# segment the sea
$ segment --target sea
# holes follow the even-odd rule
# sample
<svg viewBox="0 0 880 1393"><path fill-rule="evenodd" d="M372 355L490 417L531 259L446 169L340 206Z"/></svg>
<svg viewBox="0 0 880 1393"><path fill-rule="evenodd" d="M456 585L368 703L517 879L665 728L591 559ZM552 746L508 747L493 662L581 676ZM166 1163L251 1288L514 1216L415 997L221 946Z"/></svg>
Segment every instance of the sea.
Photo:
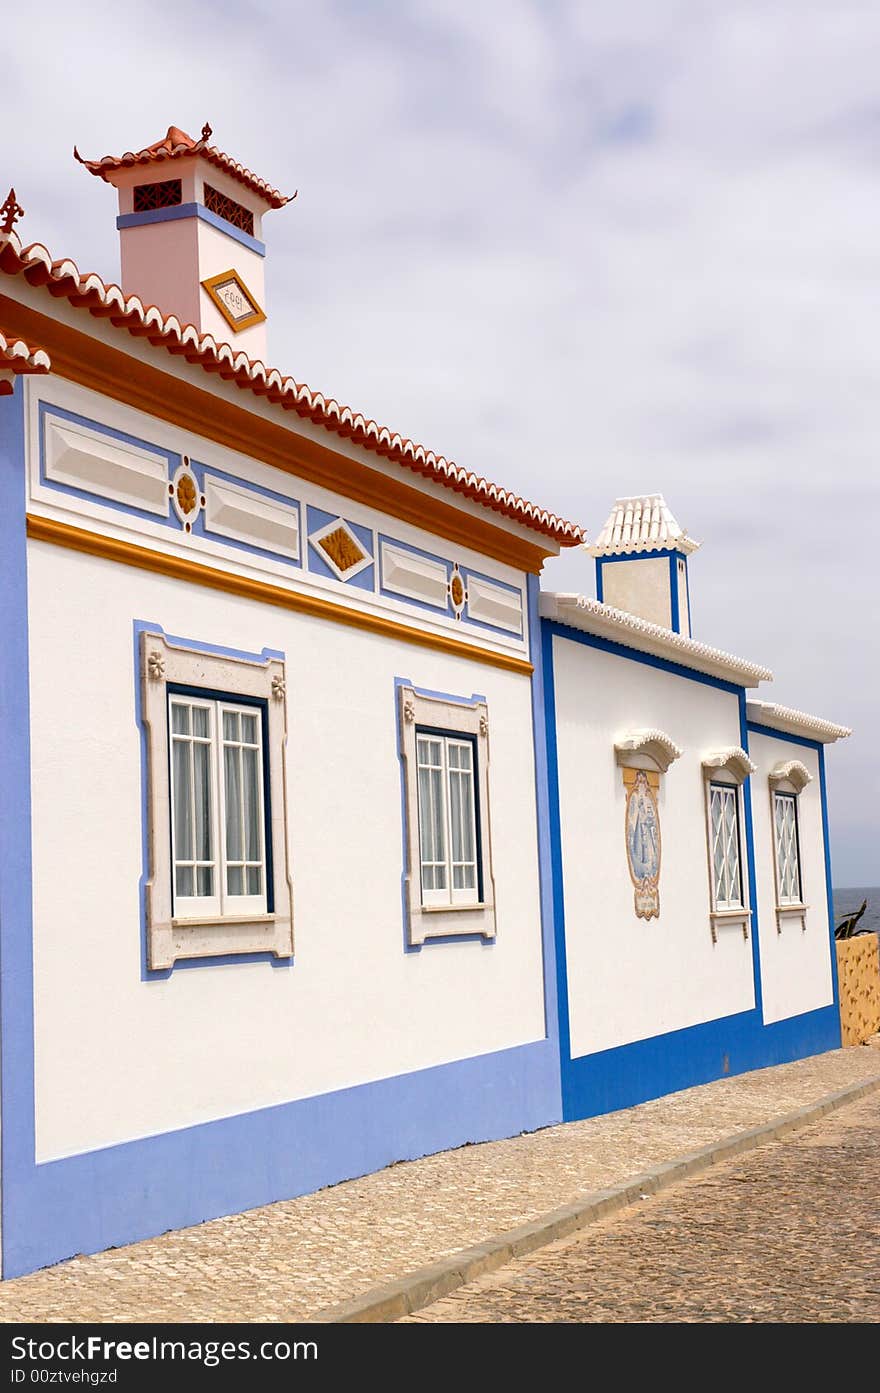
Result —
<svg viewBox="0 0 880 1393"><path fill-rule="evenodd" d="M833 901L836 927L843 917L858 910L864 900L867 900L867 908L856 929L880 932L880 887L833 887Z"/></svg>

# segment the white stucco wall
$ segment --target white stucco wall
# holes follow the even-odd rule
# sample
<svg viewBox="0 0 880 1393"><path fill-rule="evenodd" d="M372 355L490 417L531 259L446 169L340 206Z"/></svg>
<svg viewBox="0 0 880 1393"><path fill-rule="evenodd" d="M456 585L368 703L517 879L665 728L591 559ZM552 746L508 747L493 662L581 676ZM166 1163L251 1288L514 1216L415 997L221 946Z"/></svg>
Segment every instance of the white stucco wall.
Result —
<svg viewBox="0 0 880 1393"><path fill-rule="evenodd" d="M647 556L629 560L617 560L604 564L602 568L603 600L610 606L641 617L665 628L670 628L672 624L669 559Z"/></svg>
<svg viewBox="0 0 880 1393"><path fill-rule="evenodd" d="M831 950L818 760L818 754L808 747L752 733L749 742L751 758L759 768L752 778L753 817L760 934L759 934L764 1021L770 1023L828 1005L833 1001ZM795 758L805 765L813 777L798 797L802 888L803 898L808 907L805 916L780 916L777 928L775 870L770 788L767 777L774 765Z"/></svg>
<svg viewBox="0 0 880 1393"><path fill-rule="evenodd" d="M545 1034L530 681L522 675L153 575L33 541L29 547L34 893L36 1126L38 1161L541 1039ZM292 969L260 963L177 969L168 980L142 981L138 886L142 870L142 799L139 730L136 725L132 620L155 622L174 635L244 650L279 649L287 656L289 835L294 886L296 958ZM428 689L487 697L490 716L490 789L497 918L496 943L439 941L415 953L403 952L401 791L394 693L395 675Z"/></svg>
<svg viewBox="0 0 880 1393"><path fill-rule="evenodd" d="M702 757L711 750L740 743L738 702L730 693L556 636L553 640L571 1047L574 1058L755 1007L751 941L745 941L740 926L719 928L717 944L712 942ZM641 920L635 914L624 840L625 794L621 769L615 764L614 740L637 728L660 728L685 752L661 778L659 802L662 843L659 919Z"/></svg>
<svg viewBox="0 0 880 1393"><path fill-rule="evenodd" d="M678 596L679 620L679 632L686 637L691 637L688 595L688 582L686 564L679 557L676 561L676 580Z"/></svg>

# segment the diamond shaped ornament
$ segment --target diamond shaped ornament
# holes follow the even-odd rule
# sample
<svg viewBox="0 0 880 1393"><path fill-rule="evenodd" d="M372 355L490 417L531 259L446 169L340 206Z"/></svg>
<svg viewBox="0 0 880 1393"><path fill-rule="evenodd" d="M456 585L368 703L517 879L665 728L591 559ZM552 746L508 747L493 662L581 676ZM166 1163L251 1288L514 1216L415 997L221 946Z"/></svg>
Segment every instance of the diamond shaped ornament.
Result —
<svg viewBox="0 0 880 1393"><path fill-rule="evenodd" d="M234 332L239 332L265 320L266 316L256 299L246 286L236 270L230 269L206 280L201 283L214 304Z"/></svg>

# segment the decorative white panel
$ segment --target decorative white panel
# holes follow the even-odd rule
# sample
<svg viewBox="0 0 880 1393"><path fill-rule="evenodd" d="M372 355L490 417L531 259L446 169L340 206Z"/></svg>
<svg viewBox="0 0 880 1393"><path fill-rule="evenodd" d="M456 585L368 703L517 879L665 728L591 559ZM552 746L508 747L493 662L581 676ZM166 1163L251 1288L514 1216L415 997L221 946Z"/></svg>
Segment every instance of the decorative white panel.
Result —
<svg viewBox="0 0 880 1393"><path fill-rule="evenodd" d="M77 424L46 417L45 473L48 480L87 491L165 517L169 514L168 467L166 456L115 439Z"/></svg>
<svg viewBox="0 0 880 1393"><path fill-rule="evenodd" d="M283 504L262 496L251 490L205 475L205 526L207 531L271 551L295 559L299 559L299 513L296 507Z"/></svg>
<svg viewBox="0 0 880 1393"><path fill-rule="evenodd" d="M522 598L520 592L512 591L469 574L467 583L468 601L468 617L487 623L519 635L522 631Z"/></svg>
<svg viewBox="0 0 880 1393"><path fill-rule="evenodd" d="M381 550L382 584L385 589L409 598L418 600L446 611L448 586L447 568L442 562L418 555L383 542Z"/></svg>

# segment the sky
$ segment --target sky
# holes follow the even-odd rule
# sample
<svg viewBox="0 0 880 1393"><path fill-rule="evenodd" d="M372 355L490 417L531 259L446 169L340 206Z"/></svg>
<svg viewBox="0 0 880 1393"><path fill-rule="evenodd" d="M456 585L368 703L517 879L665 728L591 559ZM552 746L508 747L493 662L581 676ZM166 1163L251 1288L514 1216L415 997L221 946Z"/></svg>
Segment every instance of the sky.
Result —
<svg viewBox="0 0 880 1393"><path fill-rule="evenodd" d="M617 496L661 490L680 522L705 545L689 562L695 638L771 667L777 680L757 694L853 726L854 737L827 750L835 884L879 885L880 742L876 732L880 579L880 398L877 357L880 310L880 11L874 0L482 0L357 0L119 1L105 7L40 0L39 21L21 4L4 13L4 120L0 129L0 183L14 186L27 215L16 231L110 280L119 279L115 192L72 161L73 142L87 158L144 147L174 123L196 136L209 120L218 146L297 200L264 220L271 364L585 527L595 537ZM579 550L547 565L544 585L594 594L593 560Z"/></svg>

